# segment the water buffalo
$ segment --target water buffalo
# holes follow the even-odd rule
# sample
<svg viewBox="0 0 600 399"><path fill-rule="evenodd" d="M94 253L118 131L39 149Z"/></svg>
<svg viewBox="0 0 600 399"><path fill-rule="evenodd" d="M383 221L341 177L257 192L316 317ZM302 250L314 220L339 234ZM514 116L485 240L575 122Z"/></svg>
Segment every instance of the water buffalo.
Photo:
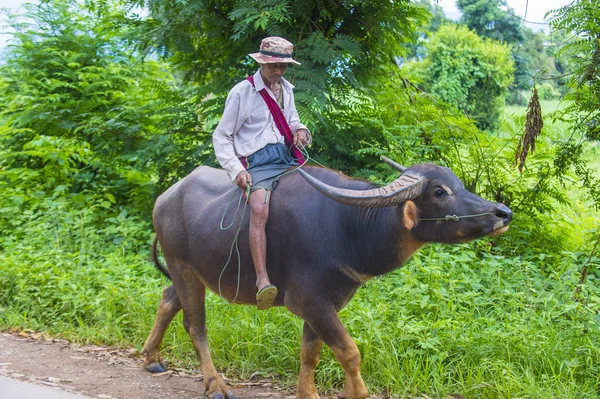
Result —
<svg viewBox="0 0 600 399"><path fill-rule="evenodd" d="M300 399L319 399L314 382L314 375L323 341L329 346L346 373L342 396L349 399L363 399L369 395L360 374L361 354L338 317L338 311L346 305L357 289L369 279L400 267L421 247L428 242L461 243L492 234L499 234L507 230L512 218L512 211L503 204L489 202L465 190L463 184L449 169L430 164L421 164L405 169L391 160L385 161L405 172L388 186L380 187L366 181L349 178L326 168L308 167L283 177L272 196L269 220L266 229L268 239L267 262L270 279L280 289L274 305L285 306L304 321L301 349L301 365L296 397ZM219 292L218 280L229 255L235 228L223 232L219 226L233 188L224 170L200 167L170 188L157 199L153 215L157 237L167 263L168 271L158 265L174 284L164 290L155 323L142 351L146 355L145 364L150 371L164 371L160 354L160 345L166 329L177 312L183 308L185 325L200 359L206 392L210 399L235 398L217 372L210 357L205 318L205 288ZM248 243L247 213L239 237L241 271L236 303L256 305L255 274ZM237 264L223 272L220 289L223 297L231 302L236 296L238 281Z"/></svg>

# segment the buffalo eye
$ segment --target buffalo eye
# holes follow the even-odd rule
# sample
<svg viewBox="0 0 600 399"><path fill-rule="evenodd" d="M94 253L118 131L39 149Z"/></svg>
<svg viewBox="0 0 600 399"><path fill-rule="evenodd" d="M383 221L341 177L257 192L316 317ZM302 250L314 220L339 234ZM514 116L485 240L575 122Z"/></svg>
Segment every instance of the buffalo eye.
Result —
<svg viewBox="0 0 600 399"><path fill-rule="evenodd" d="M447 194L446 193L443 189L439 188L437 188L434 192L434 194L436 198L440 198Z"/></svg>

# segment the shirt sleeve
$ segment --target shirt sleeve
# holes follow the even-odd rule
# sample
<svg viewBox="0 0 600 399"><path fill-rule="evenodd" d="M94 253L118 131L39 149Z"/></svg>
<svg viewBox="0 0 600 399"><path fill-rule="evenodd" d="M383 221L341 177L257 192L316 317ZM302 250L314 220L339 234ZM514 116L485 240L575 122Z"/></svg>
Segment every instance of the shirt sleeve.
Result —
<svg viewBox="0 0 600 399"><path fill-rule="evenodd" d="M245 169L239 160L234 148L234 135L239 131L245 117L241 113L241 108L240 93L236 91L229 92L226 102L223 115L218 125L213 134L213 144L216 156L219 163L227 172L231 180L234 181L238 174Z"/></svg>
<svg viewBox="0 0 600 399"><path fill-rule="evenodd" d="M308 128L303 124L300 121L295 104L295 99L292 91L291 98L291 111L289 123L292 133L294 133L300 129L305 129L308 133L308 144L312 143L312 135Z"/></svg>

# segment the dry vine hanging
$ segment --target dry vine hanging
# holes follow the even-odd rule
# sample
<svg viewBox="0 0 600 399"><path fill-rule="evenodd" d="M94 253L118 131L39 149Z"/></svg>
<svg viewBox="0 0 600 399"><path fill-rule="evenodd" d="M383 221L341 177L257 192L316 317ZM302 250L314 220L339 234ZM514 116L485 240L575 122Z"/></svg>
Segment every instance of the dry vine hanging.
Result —
<svg viewBox="0 0 600 399"><path fill-rule="evenodd" d="M529 152L533 153L535 150L535 140L539 135L543 127L543 123L540 103L536 87L534 85L532 92L533 93L527 109L525 130L523 136L519 141L515 156L515 163L518 163L519 172L522 172L527 156Z"/></svg>

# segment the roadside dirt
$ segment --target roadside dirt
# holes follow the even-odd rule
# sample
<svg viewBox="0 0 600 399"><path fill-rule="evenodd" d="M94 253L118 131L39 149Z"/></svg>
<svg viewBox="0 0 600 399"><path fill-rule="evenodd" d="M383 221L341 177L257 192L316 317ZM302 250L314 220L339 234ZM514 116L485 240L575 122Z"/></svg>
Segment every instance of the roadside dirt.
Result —
<svg viewBox="0 0 600 399"><path fill-rule="evenodd" d="M51 338L43 334L27 330L17 333L0 333L0 375L40 384L58 387L66 391L79 393L93 398L104 399L163 399L167 398L188 399L204 398L202 376L195 371L179 369L169 369L166 373L152 374L143 369L141 359L137 358L135 353L108 347L90 346L78 346L61 339ZM269 378L249 381L227 380L238 398L294 399L293 392L286 391Z"/></svg>
<svg viewBox="0 0 600 399"><path fill-rule="evenodd" d="M128 351L116 348L89 345L81 346L29 330L17 332L0 332L0 375L19 380L51 387L97 399L192 399L205 398L202 376L198 371L175 368L169 368L166 373L153 374L146 371L136 351ZM229 379L223 376L227 383L233 388L237 399L295 399L294 392L279 386L274 379L261 379L245 381ZM338 399L331 391L326 393L320 392L322 399ZM462 395L452 394L443 399L467 399ZM433 399L426 395L409 396L410 399ZM383 394L369 396L370 399L383 399L389 397ZM0 385L0 398L2 391Z"/></svg>

